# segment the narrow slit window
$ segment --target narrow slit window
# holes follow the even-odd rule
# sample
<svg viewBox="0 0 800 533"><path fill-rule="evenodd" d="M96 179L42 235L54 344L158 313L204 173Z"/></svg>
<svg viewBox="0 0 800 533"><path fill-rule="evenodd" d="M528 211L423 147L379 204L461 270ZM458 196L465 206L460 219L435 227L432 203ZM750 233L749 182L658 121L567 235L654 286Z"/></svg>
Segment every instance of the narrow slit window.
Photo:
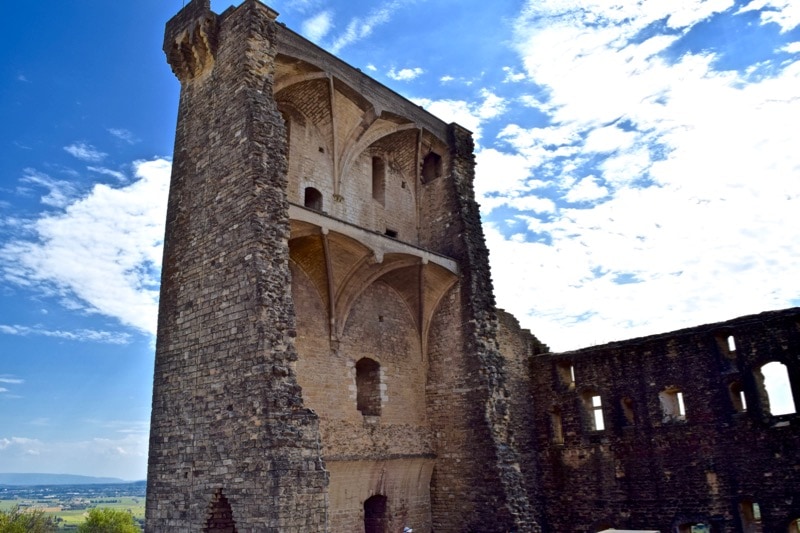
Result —
<svg viewBox="0 0 800 533"><path fill-rule="evenodd" d="M727 338L727 342L728 350L732 353L736 351L736 346L735 339L733 335L729 335Z"/></svg>
<svg viewBox="0 0 800 533"><path fill-rule="evenodd" d="M557 408L553 408L551 412L551 422L552 438L552 442L556 444L563 444L564 441L563 436L563 431L561 411Z"/></svg>
<svg viewBox="0 0 800 533"><path fill-rule="evenodd" d="M605 429L604 417L601 397L594 392L589 391L582 394L582 399L585 409L585 414L590 431L601 431Z"/></svg>
<svg viewBox="0 0 800 533"><path fill-rule="evenodd" d="M362 358L355 364L356 374L357 404L357 409L365 416L381 416L381 395L380 388L381 380L379 363L369 358Z"/></svg>
<svg viewBox="0 0 800 533"><path fill-rule="evenodd" d="M382 205L385 205L386 173L386 165L384 159L380 157L372 157L372 198Z"/></svg>
<svg viewBox="0 0 800 533"><path fill-rule="evenodd" d="M745 412L747 409L746 399L742 385L740 381L734 381L729 386L730 399L736 412Z"/></svg>
<svg viewBox="0 0 800 533"><path fill-rule="evenodd" d="M636 421L635 418L634 403L631 398L626 397L621 400L621 405L624 416L624 419L627 426L634 426Z"/></svg>
<svg viewBox="0 0 800 533"><path fill-rule="evenodd" d="M604 424L602 405L601 397L596 395L592 397L592 410L594 426L594 430L601 431L605 429Z"/></svg>
<svg viewBox="0 0 800 533"><path fill-rule="evenodd" d="M758 533L762 532L762 522L760 507L758 503L750 500L744 500L739 503L739 513L743 528L743 531Z"/></svg>

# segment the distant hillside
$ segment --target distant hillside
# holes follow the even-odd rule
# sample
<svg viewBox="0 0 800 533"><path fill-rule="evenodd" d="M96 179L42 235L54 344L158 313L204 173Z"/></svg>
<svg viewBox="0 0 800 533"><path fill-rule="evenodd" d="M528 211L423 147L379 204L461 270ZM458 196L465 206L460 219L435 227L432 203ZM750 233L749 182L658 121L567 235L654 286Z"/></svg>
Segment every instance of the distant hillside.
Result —
<svg viewBox="0 0 800 533"><path fill-rule="evenodd" d="M118 478L95 477L65 474L43 474L21 473L0 473L0 485L20 486L41 485L73 485L96 484L108 484L127 483L129 482Z"/></svg>

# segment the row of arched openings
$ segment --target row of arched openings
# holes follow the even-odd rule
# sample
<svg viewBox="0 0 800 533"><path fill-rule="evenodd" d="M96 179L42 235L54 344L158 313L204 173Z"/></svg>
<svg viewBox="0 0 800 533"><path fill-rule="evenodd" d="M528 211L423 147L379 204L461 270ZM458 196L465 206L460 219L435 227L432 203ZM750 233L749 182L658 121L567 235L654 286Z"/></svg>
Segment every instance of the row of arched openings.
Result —
<svg viewBox="0 0 800 533"><path fill-rule="evenodd" d="M221 489L217 489L214 493L208 508L206 526L203 533L237 533L231 505ZM387 499L384 495L375 495L364 501L364 533L386 533L388 530Z"/></svg>

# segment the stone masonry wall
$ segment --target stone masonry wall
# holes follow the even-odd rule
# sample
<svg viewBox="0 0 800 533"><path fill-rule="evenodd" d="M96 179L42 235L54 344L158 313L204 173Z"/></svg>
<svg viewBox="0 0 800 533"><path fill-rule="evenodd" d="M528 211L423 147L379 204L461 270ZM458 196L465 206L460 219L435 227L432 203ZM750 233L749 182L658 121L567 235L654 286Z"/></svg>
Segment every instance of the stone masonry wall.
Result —
<svg viewBox="0 0 800 533"><path fill-rule="evenodd" d="M534 394L530 368L530 361L532 357L549 352L549 348L538 340L529 330L522 329L517 318L502 310L498 310L499 327L497 337L500 351L504 359L507 372L507 385L510 395L509 399L511 424L509 429L510 441L518 451L520 458L520 467L525 483L525 489L533 507L537 514L537 521L541 524L542 494L538 486L537 435L542 432L547 432L548 428L537 424L532 407L532 401Z"/></svg>
<svg viewBox="0 0 800 533"><path fill-rule="evenodd" d="M536 440L538 479L547 532L599 531L609 527L683 533L703 523L711 532L786 532L800 514L800 469L796 454L800 443L800 416L796 414L772 415L761 369L768 362L779 362L787 368L796 407L800 398L800 308L764 313L715 324L564 353L532 356L531 360L533 423L530 429ZM604 428L596 427L592 397L599 396ZM685 409L671 401L680 391Z"/></svg>
<svg viewBox="0 0 800 533"><path fill-rule="evenodd" d="M209 10L209 1L193 0L168 25L164 48L182 87L167 222L155 370L146 517L147 532L201 532L218 518L218 502L227 501L237 532L298 532L326 530L327 475L320 457L318 418L304 407L291 364L296 358L294 317L289 289L288 234L283 122L271 97L271 63L274 56L275 15L261 4L250 0L219 18Z"/></svg>
<svg viewBox="0 0 800 533"><path fill-rule="evenodd" d="M428 411L434 429L437 460L431 488L432 513L435 531L538 531L538 525L528 500L519 466L519 455L510 441L507 378L503 360L497 348L497 322L488 263L488 255L472 188L474 176L473 144L469 132L453 124L449 129L448 179L440 178L421 186L421 241L423 245L458 260L462 269L460 282L442 302L432 325L429 342Z"/></svg>

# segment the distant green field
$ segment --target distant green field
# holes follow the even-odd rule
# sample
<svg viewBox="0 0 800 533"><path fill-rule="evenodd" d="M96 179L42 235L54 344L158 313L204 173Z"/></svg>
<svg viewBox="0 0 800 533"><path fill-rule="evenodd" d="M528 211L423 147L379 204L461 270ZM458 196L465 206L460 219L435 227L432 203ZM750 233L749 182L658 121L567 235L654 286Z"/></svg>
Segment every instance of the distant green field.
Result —
<svg viewBox="0 0 800 533"><path fill-rule="evenodd" d="M20 500L0 500L0 510L7 511L11 509L16 505L20 505L27 506L28 503L33 507L46 510L47 514L59 519L59 524L62 528L66 527L70 529L76 527L84 521L88 509L56 511L49 511L54 507L60 506L61 502L56 500L45 503L40 501ZM130 497L118 497L116 498L102 498L98 500L91 500L91 507L96 507L111 508L126 511L130 511L136 520L144 520L145 504L144 498Z"/></svg>

